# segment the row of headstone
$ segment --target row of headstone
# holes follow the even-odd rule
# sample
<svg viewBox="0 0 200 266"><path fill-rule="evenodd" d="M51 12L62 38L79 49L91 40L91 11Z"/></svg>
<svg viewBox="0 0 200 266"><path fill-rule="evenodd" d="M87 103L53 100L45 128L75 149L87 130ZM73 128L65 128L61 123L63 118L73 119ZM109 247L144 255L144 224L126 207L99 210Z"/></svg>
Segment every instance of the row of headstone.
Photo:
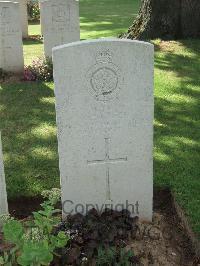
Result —
<svg viewBox="0 0 200 266"><path fill-rule="evenodd" d="M58 130L59 156L63 209L64 216L70 213L77 212L85 213L92 208L102 210L108 207L119 210L124 209L129 209L132 215L138 215L141 219L152 220L153 174L153 80L153 46L147 43L127 40L109 39L78 42L67 44L54 48L53 46L75 40L79 35L77 5L74 5L75 10L61 0L52 3L51 0L41 1L41 10L44 21L42 30L47 44L46 53L50 56L53 48L53 56L57 122ZM20 39L20 26L15 22L19 20L19 5L11 2L0 2L0 26L2 31L0 37L5 50L14 51L13 39ZM65 34L65 28L72 32L72 38ZM1 174L1 184L4 179L4 174ZM2 62L6 63L6 56ZM76 3L73 0L69 3ZM4 200L0 200L4 204Z"/></svg>
<svg viewBox="0 0 200 266"><path fill-rule="evenodd" d="M28 33L28 27L27 12L25 12L26 6L26 0L18 0L21 2L7 1L1 0L0 3L0 68L6 71L17 72L22 72L24 68L22 34L27 37ZM45 56L52 57L52 48L56 46L80 40L79 10L79 2L75 0L41 0L40 4L41 12L41 21L44 40L44 48Z"/></svg>
<svg viewBox="0 0 200 266"><path fill-rule="evenodd" d="M0 0L0 68L6 71L17 72L22 72L24 68L23 49L22 37L28 37L28 25L26 7L26 0L20 0L20 2ZM58 45L78 40L80 39L79 14L79 8L78 1L70 0L67 1L63 0L54 1L50 0L48 1L41 1L41 19L43 26L45 55L51 57L52 55L52 48ZM0 214L7 213L7 201L4 170L3 167L3 158L0 144Z"/></svg>

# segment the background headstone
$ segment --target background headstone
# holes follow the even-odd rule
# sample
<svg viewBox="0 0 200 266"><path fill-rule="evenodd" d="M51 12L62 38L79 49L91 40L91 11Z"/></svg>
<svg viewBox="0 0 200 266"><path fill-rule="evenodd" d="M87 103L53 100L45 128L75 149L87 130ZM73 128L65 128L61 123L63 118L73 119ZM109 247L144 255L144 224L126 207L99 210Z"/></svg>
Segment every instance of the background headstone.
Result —
<svg viewBox="0 0 200 266"><path fill-rule="evenodd" d="M28 36L28 22L27 5L27 0L11 0L11 2L19 2L20 12L20 19L21 23L22 35L23 38L27 38ZM8 1L6 0L0 0L3 1Z"/></svg>
<svg viewBox="0 0 200 266"><path fill-rule="evenodd" d="M17 2L19 1L20 7L21 18L22 34L23 38L27 38L28 36L28 21L27 6L27 0L19 0Z"/></svg>
<svg viewBox="0 0 200 266"><path fill-rule="evenodd" d="M42 13L41 8L41 1L43 0L39 0L39 4L40 14L40 22L41 34L43 37L43 25L41 15L41 11Z"/></svg>
<svg viewBox="0 0 200 266"><path fill-rule="evenodd" d="M113 39L99 40L78 42L54 48L53 53L54 72L59 149L59 157L63 207L64 215L72 210L76 212L85 212L88 203L100 209L106 205L116 209L128 208L133 216L137 215L144 220L152 220L153 174L153 113L154 109L153 94L153 45L144 42Z"/></svg>
<svg viewBox="0 0 200 266"><path fill-rule="evenodd" d="M7 196L6 189L5 177L4 170L3 158L2 149L1 136L1 132L0 135L0 215L3 214L7 214L8 212Z"/></svg>
<svg viewBox="0 0 200 266"><path fill-rule="evenodd" d="M56 46L80 40L80 33L79 10L79 1L75 0L40 0L41 22L41 26L42 32L44 39L44 46L45 56L52 57L52 48Z"/></svg>
<svg viewBox="0 0 200 266"><path fill-rule="evenodd" d="M22 33L21 29L20 18L19 3L9 2L0 2L0 68L6 71L17 72L22 72L24 68L23 50L22 37Z"/></svg>

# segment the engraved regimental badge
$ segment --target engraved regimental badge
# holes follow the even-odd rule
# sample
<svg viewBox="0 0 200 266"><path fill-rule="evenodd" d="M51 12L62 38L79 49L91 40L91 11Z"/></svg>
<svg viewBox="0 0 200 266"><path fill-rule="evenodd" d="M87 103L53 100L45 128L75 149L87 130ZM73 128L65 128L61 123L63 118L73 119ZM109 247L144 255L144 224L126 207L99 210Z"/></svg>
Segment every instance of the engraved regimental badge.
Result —
<svg viewBox="0 0 200 266"><path fill-rule="evenodd" d="M87 78L89 82L89 85L92 90L91 90L96 99L97 100L102 101L106 101L111 100L115 96L117 91L120 87L121 83L121 72L118 66L117 66L112 62L113 56L113 55L110 50L105 50L98 52L96 55L96 64L93 65L89 70L87 74Z"/></svg>
<svg viewBox="0 0 200 266"><path fill-rule="evenodd" d="M12 15L10 7L4 7L0 9L0 18L1 20L0 25L10 24L11 19Z"/></svg>
<svg viewBox="0 0 200 266"><path fill-rule="evenodd" d="M56 28L62 30L63 30L67 27L68 29L70 25L70 10L69 5L67 9L66 6L62 5L63 4L59 5L60 4L56 5L54 4L52 7L52 25Z"/></svg>

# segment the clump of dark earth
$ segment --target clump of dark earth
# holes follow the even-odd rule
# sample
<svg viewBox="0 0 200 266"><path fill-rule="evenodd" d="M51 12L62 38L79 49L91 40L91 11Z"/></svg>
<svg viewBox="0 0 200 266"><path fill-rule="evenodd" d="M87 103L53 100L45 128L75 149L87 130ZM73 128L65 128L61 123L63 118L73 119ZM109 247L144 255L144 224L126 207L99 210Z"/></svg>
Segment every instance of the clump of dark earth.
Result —
<svg viewBox="0 0 200 266"><path fill-rule="evenodd" d="M57 251L61 258L56 257L52 266L70 266L80 265L89 266L114 266L118 265L122 266L127 265L122 261L118 261L119 255L122 250L128 253L130 250L132 255L129 259L129 266L150 266L199 266L199 258L196 256L188 236L185 232L182 222L177 216L173 208L169 208L170 197L165 197L167 206L157 206L155 209L152 222L141 221L136 217L132 218L129 212L125 210L120 212L107 210L100 215L97 211L93 209L85 216L78 214L72 216L68 216L66 220L59 224L54 233L61 231L65 231L71 238L67 246L63 249ZM98 251L102 246L106 252L110 250L114 247L116 251L114 263L98 264Z"/></svg>
<svg viewBox="0 0 200 266"><path fill-rule="evenodd" d="M95 265L93 262L98 253L98 248L101 247L106 250L114 246L119 251L127 246L130 239L136 237L138 226L138 217L131 218L129 211L125 210L121 211L122 212L107 209L100 215L95 209L91 209L85 217L81 214L77 214L68 216L66 220L59 224L59 225L56 229L56 233L59 231L65 231L70 237L70 242L67 248L62 250L62 255L59 265ZM134 265L140 261L135 255L130 258L130 265Z"/></svg>
<svg viewBox="0 0 200 266"><path fill-rule="evenodd" d="M93 266L101 266L118 265L123 266L128 264L118 263L118 255L121 250L129 252L130 251L135 255L130 258L130 265L149 266L200 266L200 259L198 250L192 245L191 236L185 228L183 221L177 213L174 203L174 199L169 189L154 189L154 212L152 222L148 222L142 221L137 218L131 218L127 211L119 212L115 212L108 210L100 215L95 210L91 210L86 217L79 214L70 216L55 229L55 234L63 230L72 237L66 248L56 251L57 255L54 260L51 266L76 266L80 265ZM33 199L20 198L17 200L9 201L9 208L10 214L16 218L21 219L27 218L34 211L40 210L40 205L44 200L38 197ZM97 250L102 247L107 251L114 247L118 252L116 255L115 263L99 264L98 259ZM0 244L1 242L1 234L0 236ZM24 204L26 201L26 207Z"/></svg>

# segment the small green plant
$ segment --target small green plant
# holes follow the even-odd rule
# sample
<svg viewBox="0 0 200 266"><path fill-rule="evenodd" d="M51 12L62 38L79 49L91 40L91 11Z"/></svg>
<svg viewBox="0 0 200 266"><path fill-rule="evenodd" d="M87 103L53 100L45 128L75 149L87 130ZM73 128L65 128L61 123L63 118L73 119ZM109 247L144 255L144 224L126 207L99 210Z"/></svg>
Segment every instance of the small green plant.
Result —
<svg viewBox="0 0 200 266"><path fill-rule="evenodd" d="M44 196L42 197L50 201L51 205L54 205L52 206L56 205L56 203L60 201L61 197L61 190L57 188L53 188L50 190L44 190L41 195Z"/></svg>
<svg viewBox="0 0 200 266"><path fill-rule="evenodd" d="M96 265L99 266L104 266L113 265L114 261L115 263L116 257L116 249L113 247L110 248L106 250L104 248L100 247L99 247L98 251L98 255L96 261Z"/></svg>
<svg viewBox="0 0 200 266"><path fill-rule="evenodd" d="M127 251L124 249L118 249L114 247L109 248L107 249L100 247L98 250L98 254L96 260L96 265L99 266L125 266L136 265L132 263L131 262L131 258L135 257L134 256L134 254L131 250Z"/></svg>
<svg viewBox="0 0 200 266"><path fill-rule="evenodd" d="M5 242L10 246L9 251L5 252L0 258L0 265L11 266L17 265L28 266L33 266L48 265L52 262L54 255L58 255L55 252L56 249L61 248L65 246L69 240L69 237L65 233L61 231L57 234L54 235L53 232L54 227L60 222L61 218L55 214L62 212L58 209L55 209L54 206L59 200L59 194L58 190L54 190L51 192L44 192L45 195L48 195L48 199L43 203L41 204L42 210L34 213L33 214L34 219L23 224L19 221L12 219L7 220L3 226L3 233Z"/></svg>

